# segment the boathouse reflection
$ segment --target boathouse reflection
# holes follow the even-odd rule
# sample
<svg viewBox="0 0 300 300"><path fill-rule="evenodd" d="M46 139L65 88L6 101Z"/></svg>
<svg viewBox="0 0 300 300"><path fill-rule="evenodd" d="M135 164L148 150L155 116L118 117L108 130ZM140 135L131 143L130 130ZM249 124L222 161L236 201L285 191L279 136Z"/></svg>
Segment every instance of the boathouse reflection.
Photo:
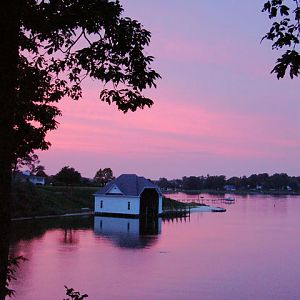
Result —
<svg viewBox="0 0 300 300"><path fill-rule="evenodd" d="M161 218L140 218L138 219L109 217L101 216L94 216L94 233L97 235L105 238L112 242L115 245L122 248L149 248L154 245L158 238L158 236L161 232Z"/></svg>

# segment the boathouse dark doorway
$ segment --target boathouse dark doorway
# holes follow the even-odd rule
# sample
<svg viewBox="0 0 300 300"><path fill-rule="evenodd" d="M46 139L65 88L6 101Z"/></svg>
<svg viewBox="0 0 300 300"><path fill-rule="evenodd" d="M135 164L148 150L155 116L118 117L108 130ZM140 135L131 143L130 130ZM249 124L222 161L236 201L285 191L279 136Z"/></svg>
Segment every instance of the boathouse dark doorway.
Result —
<svg viewBox="0 0 300 300"><path fill-rule="evenodd" d="M159 208L159 197L158 192L154 189L145 188L140 197L140 216L148 218L149 217L156 217L158 216Z"/></svg>
<svg viewBox="0 0 300 300"><path fill-rule="evenodd" d="M157 235L159 232L159 223L158 216L154 217L142 217L140 218L139 229L140 235Z"/></svg>

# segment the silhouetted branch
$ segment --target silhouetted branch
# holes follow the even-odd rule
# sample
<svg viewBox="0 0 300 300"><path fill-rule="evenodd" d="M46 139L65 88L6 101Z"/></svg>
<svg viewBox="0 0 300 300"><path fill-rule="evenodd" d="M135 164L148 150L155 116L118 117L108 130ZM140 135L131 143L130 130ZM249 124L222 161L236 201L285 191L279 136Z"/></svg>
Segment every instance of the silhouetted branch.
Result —
<svg viewBox="0 0 300 300"><path fill-rule="evenodd" d="M27 260L26 258L22 256L17 256L19 257L10 258L8 261L7 271L6 278L6 285L5 287L7 296L11 297L15 295L15 290L9 288L10 283L12 280L16 280L15 273L16 273L16 269L18 268L21 261L25 261Z"/></svg>
<svg viewBox="0 0 300 300"><path fill-rule="evenodd" d="M86 294L81 295L80 292L76 291L75 292L73 288L67 288L69 287L65 286L66 290L66 295L72 298L66 298L62 300L83 300L83 299L88 297L88 295Z"/></svg>

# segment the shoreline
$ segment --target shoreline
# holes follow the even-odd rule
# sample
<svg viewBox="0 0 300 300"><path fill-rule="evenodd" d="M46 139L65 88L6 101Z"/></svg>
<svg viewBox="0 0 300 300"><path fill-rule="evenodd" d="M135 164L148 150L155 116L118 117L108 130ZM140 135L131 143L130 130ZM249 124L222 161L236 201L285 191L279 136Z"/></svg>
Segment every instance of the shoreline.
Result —
<svg viewBox="0 0 300 300"><path fill-rule="evenodd" d="M162 189L162 193L165 195L176 193L180 193L180 192L188 194L203 194L222 195L226 194L239 195L268 195L273 196L280 195L285 196L283 195L290 196L299 196L300 192L290 191L291 192L285 191L279 191L281 190L275 191L253 191L249 190L239 191L235 191L215 190L185 190L163 191Z"/></svg>
<svg viewBox="0 0 300 300"><path fill-rule="evenodd" d="M60 217L68 217L79 216L83 216L94 215L94 211L86 211L88 212L72 213L68 213L56 215L43 215L39 216L23 217L11 218L11 221L18 221L29 220L42 219L46 219Z"/></svg>
<svg viewBox="0 0 300 300"><path fill-rule="evenodd" d="M46 219L53 218L69 217L80 216L90 216L95 215L95 211L86 211L88 212L69 213L54 215L43 215L39 216L23 217L11 218L11 222L30 220ZM190 212L223 212L227 210L223 208L206 205L202 206L191 207Z"/></svg>

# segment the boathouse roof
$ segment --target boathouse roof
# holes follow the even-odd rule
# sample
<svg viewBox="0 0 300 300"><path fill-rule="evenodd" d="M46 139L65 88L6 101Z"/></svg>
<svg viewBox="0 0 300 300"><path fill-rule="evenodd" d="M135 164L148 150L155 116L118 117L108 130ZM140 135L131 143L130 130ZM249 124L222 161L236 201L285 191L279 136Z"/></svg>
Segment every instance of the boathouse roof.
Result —
<svg viewBox="0 0 300 300"><path fill-rule="evenodd" d="M140 195L146 187L147 188L155 189L158 193L161 196L161 192L158 186L147 179L141 176L137 176L136 174L123 174L111 181L97 192L96 191L96 195L100 195L119 194L126 196L140 196ZM117 188L118 191L119 189L119 193L115 192ZM110 192L113 190L114 189L114 192Z"/></svg>

